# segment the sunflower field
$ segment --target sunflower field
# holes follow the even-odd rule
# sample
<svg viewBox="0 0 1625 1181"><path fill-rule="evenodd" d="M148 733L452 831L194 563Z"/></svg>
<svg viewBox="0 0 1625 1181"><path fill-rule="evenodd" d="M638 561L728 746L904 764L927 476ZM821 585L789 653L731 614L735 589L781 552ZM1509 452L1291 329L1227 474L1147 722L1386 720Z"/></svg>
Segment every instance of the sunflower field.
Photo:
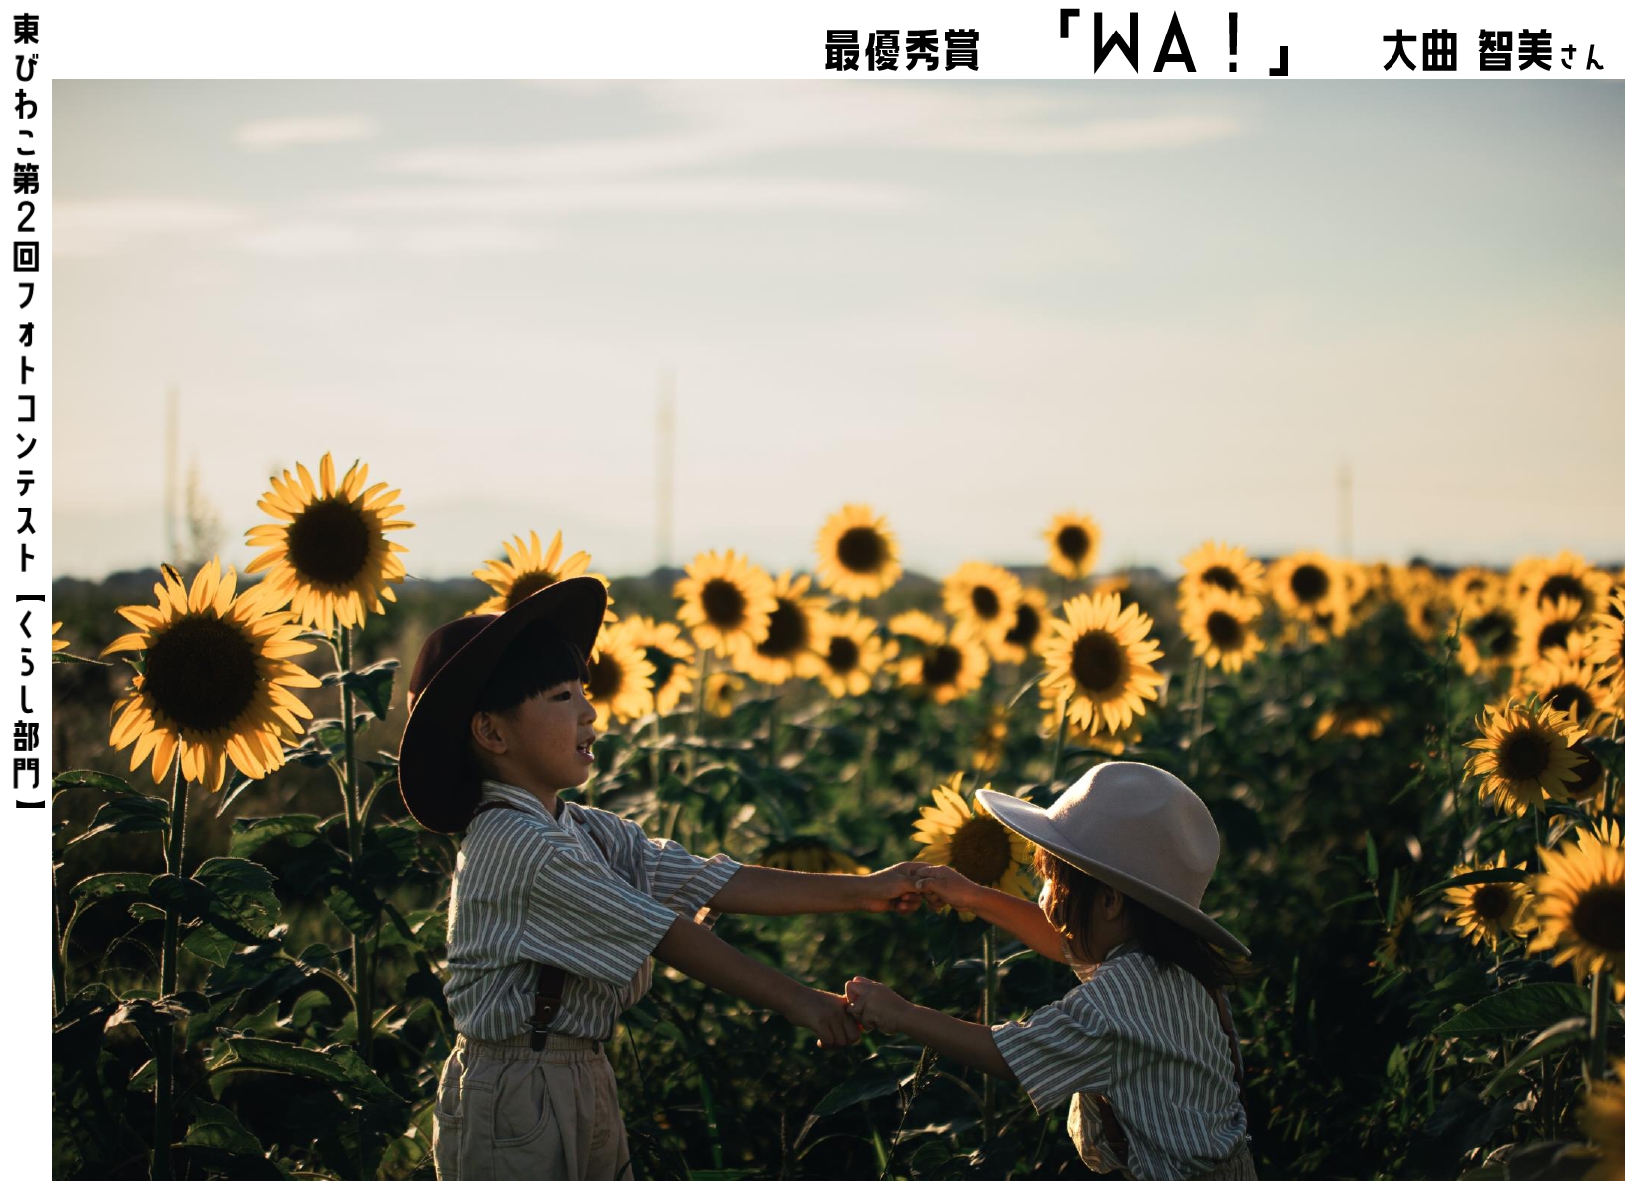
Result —
<svg viewBox="0 0 1625 1181"><path fill-rule="evenodd" d="M1625 678L1625 572L1564 551L1496 569L1352 562L1308 550L1267 559L1197 536L1179 577L1096 569L1102 525L1075 511L1015 527L1032 562L1015 570L969 559L940 583L905 572L906 542L872 506L849 504L808 525L807 570L769 572L734 550L697 554L678 577L617 578L589 672L601 729L595 774L577 794L701 855L827 873L862 873L910 858L949 864L980 883L1032 898L1029 853L970 801L989 785L1044 805L1100 760L1145 760L1183 777L1213 811L1224 847L1203 907L1250 945L1252 974L1231 995L1246 1068L1245 1105L1262 1178L1625 1178L1625 840L1618 825ZM162 567L155 583L57 584L54 705L53 1174L60 1178L429 1178L434 1090L454 1036L444 998L447 902L458 842L408 817L395 781L405 677L428 630L464 612L500 612L551 581L592 572L590 556L541 531L495 539L466 583L407 582L398 491L327 457L270 481L246 570ZM809 1032L663 968L608 1047L642 1179L1085 1177L1059 1111L1039 1114L1020 1090L871 1031L858 1047L819 1051ZM1017 1019L1066 992L1072 974L975 919L923 909L914 915L724 916L716 931L734 945L819 988L867 974L918 1002L977 1021Z"/></svg>

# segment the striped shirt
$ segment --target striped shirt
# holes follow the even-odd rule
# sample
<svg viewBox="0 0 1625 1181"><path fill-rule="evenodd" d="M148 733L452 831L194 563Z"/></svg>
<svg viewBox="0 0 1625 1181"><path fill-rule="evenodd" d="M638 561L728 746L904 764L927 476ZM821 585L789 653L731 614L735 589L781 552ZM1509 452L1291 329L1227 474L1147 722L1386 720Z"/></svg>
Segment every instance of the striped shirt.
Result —
<svg viewBox="0 0 1625 1181"><path fill-rule="evenodd" d="M1078 970L1082 982L1057 1001L1034 1012L1027 1021L1011 1021L991 1029L997 1048L1040 1112L1070 1095L1069 1130L1085 1163L1097 1173L1121 1167L1138 1181L1179 1181L1217 1167L1247 1135L1229 1044L1214 1001L1195 977L1176 965L1162 970L1153 958L1129 942L1113 949L1099 965ZM1120 1161L1107 1145L1096 1099L1091 1093L1104 1094L1123 1128L1128 1158Z"/></svg>
<svg viewBox="0 0 1625 1181"><path fill-rule="evenodd" d="M520 809L492 808L474 817L457 854L449 904L447 1001L456 1030L472 1038L500 1041L528 1030L540 964L556 965L569 973L551 1030L563 1036L608 1040L620 1013L643 997L652 982L652 951L679 915L711 925L716 915L699 913L740 865L722 854L701 860L673 841L648 838L637 824L606 811L566 801L555 819L533 793L489 779L483 784L482 801L500 799Z"/></svg>

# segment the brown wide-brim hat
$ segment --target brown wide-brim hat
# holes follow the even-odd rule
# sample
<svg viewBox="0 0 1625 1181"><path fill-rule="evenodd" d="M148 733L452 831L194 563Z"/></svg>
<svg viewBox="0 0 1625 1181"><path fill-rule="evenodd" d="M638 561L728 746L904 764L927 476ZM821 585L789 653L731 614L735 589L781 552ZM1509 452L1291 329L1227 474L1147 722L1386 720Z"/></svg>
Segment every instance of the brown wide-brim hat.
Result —
<svg viewBox="0 0 1625 1181"><path fill-rule="evenodd" d="M1002 824L1084 872L1231 953L1248 956L1247 945L1201 910L1201 900L1219 859L1220 835L1208 809L1190 788L1169 772L1141 762L1105 762L1090 769L1046 810L1020 798L983 788L976 792L977 800Z"/></svg>
<svg viewBox="0 0 1625 1181"><path fill-rule="evenodd" d="M470 723L478 696L510 645L531 626L544 623L577 648L584 661L593 652L607 604L606 586L594 577L582 576L559 581L537 591L503 613L466 616L443 625L426 638L412 674L407 697L408 719L400 741L398 778L401 794L410 815L425 828L442 833L461 832L471 819L479 797L479 782L471 775L467 751Z"/></svg>

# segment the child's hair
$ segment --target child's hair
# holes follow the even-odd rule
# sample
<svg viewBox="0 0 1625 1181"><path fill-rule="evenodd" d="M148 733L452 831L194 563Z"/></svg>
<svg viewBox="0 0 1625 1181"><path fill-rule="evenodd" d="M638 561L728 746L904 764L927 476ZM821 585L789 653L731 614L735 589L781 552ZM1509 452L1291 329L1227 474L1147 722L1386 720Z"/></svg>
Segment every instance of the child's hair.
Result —
<svg viewBox="0 0 1625 1181"><path fill-rule="evenodd" d="M1243 962L1232 958L1191 930L1124 895L1124 910L1131 933L1163 969L1176 965L1185 969L1208 989L1236 983L1253 973ZM1046 914L1062 936L1074 956L1085 962L1098 962L1102 957L1092 952L1089 925L1094 900L1106 886L1102 882L1041 847L1034 850L1033 869L1051 884Z"/></svg>
<svg viewBox="0 0 1625 1181"><path fill-rule="evenodd" d="M475 698L474 712L506 713L553 687L575 679L589 683L589 669L586 659L577 647L546 622L537 622L528 627L511 642ZM467 736L468 773L477 781L489 773L490 769L476 747L471 736Z"/></svg>

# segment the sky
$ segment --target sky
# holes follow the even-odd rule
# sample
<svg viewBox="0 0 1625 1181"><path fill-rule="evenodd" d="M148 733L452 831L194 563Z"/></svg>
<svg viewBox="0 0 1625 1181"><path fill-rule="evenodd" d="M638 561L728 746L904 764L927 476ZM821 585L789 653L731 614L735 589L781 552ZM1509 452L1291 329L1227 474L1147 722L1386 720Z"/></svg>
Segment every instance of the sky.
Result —
<svg viewBox="0 0 1625 1181"><path fill-rule="evenodd" d="M770 569L810 568L824 517L853 500L887 514L909 568L941 577L963 560L1041 563L1043 528L1062 509L1096 517L1103 564L1165 567L1209 537L1271 555L1309 547L1356 557L1494 562L1571 547L1598 560L1625 561L1625 217L1625 87L1596 83L1450 83L158 82L58 82L54 88L54 573L90 578L171 559L165 525L165 402L175 391L178 470L221 524L223 561L242 567L270 475L328 452L401 490L409 573L466 576L513 534L557 530L608 575L644 572L657 561L657 412L663 380L674 393L673 560L733 546ZM1351 536L1340 530L1339 472L1350 486Z"/></svg>

